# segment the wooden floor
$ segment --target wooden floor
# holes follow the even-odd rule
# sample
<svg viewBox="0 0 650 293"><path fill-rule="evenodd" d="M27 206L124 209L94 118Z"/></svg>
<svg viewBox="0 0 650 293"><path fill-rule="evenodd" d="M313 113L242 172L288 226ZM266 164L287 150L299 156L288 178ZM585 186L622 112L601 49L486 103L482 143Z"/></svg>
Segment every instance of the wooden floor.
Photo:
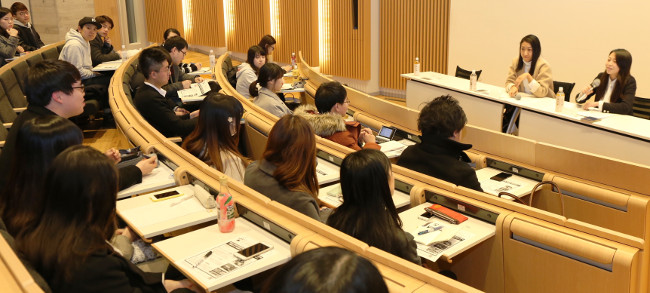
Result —
<svg viewBox="0 0 650 293"><path fill-rule="evenodd" d="M95 130L84 130L84 145L89 145L103 152L111 148L126 149L131 147L123 134L113 126L105 126ZM200 63L204 66L209 66L209 59L208 55L189 50L183 62ZM400 98L385 96L376 96L396 104L404 106L406 105L404 98ZM233 60L233 63L236 67L240 62Z"/></svg>

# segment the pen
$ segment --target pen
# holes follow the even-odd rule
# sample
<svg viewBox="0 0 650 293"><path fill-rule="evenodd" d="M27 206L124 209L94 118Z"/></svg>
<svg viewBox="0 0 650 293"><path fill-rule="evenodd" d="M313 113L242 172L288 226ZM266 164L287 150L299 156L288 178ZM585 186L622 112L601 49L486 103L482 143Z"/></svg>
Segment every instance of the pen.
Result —
<svg viewBox="0 0 650 293"><path fill-rule="evenodd" d="M444 227L442 226L434 226L436 227L432 227L428 228L425 230L418 232L418 235L421 235L436 231L440 230Z"/></svg>
<svg viewBox="0 0 650 293"><path fill-rule="evenodd" d="M192 267L195 268L204 262L206 258L207 259L212 253L212 251L208 251L203 257L203 258L196 263L196 264Z"/></svg>
<svg viewBox="0 0 650 293"><path fill-rule="evenodd" d="M192 198L191 194L190 196L186 196L186 197L170 204L170 207L173 207L187 200Z"/></svg>

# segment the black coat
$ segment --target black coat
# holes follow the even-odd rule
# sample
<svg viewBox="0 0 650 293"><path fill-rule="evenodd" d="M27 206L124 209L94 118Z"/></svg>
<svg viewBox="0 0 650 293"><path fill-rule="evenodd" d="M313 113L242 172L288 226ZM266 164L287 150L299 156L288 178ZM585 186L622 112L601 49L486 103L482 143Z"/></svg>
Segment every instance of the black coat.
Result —
<svg viewBox="0 0 650 293"><path fill-rule="evenodd" d="M18 31L18 36L20 40L19 45L22 46L25 51L34 51L44 46L44 44L40 38L40 35L36 31L33 25L29 28L19 25L12 26Z"/></svg>
<svg viewBox="0 0 650 293"><path fill-rule="evenodd" d="M156 89L151 86L144 84L138 88L134 97L134 104L140 113L151 125L165 136L168 137L178 136L185 137L193 130L197 122L197 118L189 119L189 115L177 116L174 111L176 105L172 100L161 95Z"/></svg>
<svg viewBox="0 0 650 293"><path fill-rule="evenodd" d="M483 191L477 178L475 171L467 164L471 161L464 151L469 149L473 146L465 144L447 138L425 135L421 137L422 142L418 144L410 146L404 150L397 163L398 165L457 185L462 186L479 191Z"/></svg>
<svg viewBox="0 0 650 293"><path fill-rule="evenodd" d="M25 122L31 119L48 115L55 115L57 114L44 107L31 105L28 105L27 109L17 116L13 123L9 132L0 156L0 190L3 190L9 178L11 167L16 151L15 146L18 132ZM139 168L133 165L118 169L119 173L119 186L120 190L128 187L142 181L142 174Z"/></svg>
<svg viewBox="0 0 650 293"><path fill-rule="evenodd" d="M96 66L101 63L109 61L119 60L121 57L118 53L114 51L112 45L103 41L98 34L95 39L94 39L89 42L91 50L91 58L93 66Z"/></svg>

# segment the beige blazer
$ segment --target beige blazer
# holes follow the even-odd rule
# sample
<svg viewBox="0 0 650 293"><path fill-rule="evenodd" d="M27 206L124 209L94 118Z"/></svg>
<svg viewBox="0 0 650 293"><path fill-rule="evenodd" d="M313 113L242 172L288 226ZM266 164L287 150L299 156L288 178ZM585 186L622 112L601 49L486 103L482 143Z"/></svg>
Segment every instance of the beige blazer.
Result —
<svg viewBox="0 0 650 293"><path fill-rule="evenodd" d="M546 60L540 56L537 61L532 77L541 85L533 94L536 97L548 97L555 98L553 85L552 72L550 66ZM518 71L516 71L519 56L513 59L506 80L505 89L507 90L514 85L515 80L523 73L523 68ZM519 87L519 92L524 92L524 85L522 82Z"/></svg>

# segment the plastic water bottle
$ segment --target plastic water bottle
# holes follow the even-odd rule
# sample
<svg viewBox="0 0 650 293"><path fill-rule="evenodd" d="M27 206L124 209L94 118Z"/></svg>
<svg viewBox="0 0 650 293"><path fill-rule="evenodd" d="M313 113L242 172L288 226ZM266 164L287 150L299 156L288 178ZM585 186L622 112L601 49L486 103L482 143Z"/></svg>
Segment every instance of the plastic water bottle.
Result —
<svg viewBox="0 0 650 293"><path fill-rule="evenodd" d="M476 70L472 70L470 77L470 91L476 91L477 89L477 75L475 71Z"/></svg>
<svg viewBox="0 0 650 293"><path fill-rule="evenodd" d="M556 112L560 112L562 111L565 99L565 95L563 91L563 87L560 87L558 92L556 95L556 105L555 110Z"/></svg>
<svg viewBox="0 0 650 293"><path fill-rule="evenodd" d="M209 53L210 71L212 72L213 78L213 79L217 79L216 78L214 75L216 63L216 58L213 50L210 50Z"/></svg>
<svg viewBox="0 0 650 293"><path fill-rule="evenodd" d="M295 52L292 52L291 55L291 64L293 68L293 69L297 69L297 63L296 56Z"/></svg>
<svg viewBox="0 0 650 293"><path fill-rule="evenodd" d="M413 71L416 76L420 74L420 62L418 57L416 57L415 60L414 67Z"/></svg>
<svg viewBox="0 0 650 293"><path fill-rule="evenodd" d="M127 53L125 47L125 45L122 45L121 48L121 57L123 62L125 62L127 59Z"/></svg>
<svg viewBox="0 0 650 293"><path fill-rule="evenodd" d="M221 233L225 233L232 232L235 227L235 203L233 198L229 190L226 176L222 176L219 180L220 184L220 188L219 193L217 197L217 203L219 207L219 212L218 225Z"/></svg>

